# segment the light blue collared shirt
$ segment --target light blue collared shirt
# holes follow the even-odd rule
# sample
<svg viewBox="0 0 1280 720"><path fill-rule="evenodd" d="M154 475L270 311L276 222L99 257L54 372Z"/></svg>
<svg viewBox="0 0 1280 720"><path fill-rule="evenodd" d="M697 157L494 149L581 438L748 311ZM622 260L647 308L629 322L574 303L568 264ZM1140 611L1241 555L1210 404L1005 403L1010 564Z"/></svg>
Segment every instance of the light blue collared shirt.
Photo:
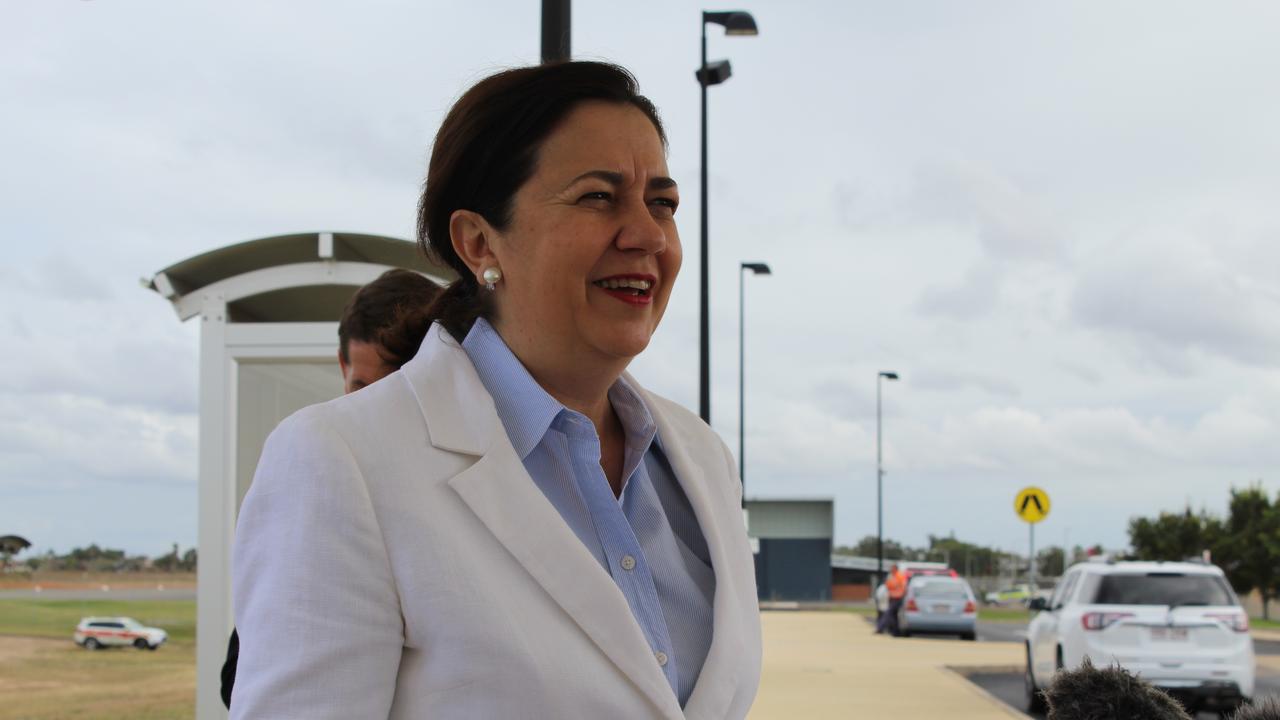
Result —
<svg viewBox="0 0 1280 720"><path fill-rule="evenodd" d="M709 650L713 629L712 610L715 582L706 541L689 502L666 459L654 420L638 392L621 377L607 393L626 433L622 495L616 499L600 465L601 447L593 423L580 413L568 409L542 389L486 320L478 319L462 344L492 399L509 438L532 479L566 523L618 585L682 707L687 703Z"/></svg>

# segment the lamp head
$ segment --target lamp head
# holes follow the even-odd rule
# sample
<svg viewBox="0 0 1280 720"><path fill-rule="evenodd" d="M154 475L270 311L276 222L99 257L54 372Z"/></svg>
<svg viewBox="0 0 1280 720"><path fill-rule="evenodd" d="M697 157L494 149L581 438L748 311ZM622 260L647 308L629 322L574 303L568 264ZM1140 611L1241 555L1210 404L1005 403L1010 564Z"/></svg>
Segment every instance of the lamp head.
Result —
<svg viewBox="0 0 1280 720"><path fill-rule="evenodd" d="M878 376L885 378L885 379L894 381L899 380L899 376L896 372L888 371L881 371Z"/></svg>
<svg viewBox="0 0 1280 720"><path fill-rule="evenodd" d="M740 268L749 270L758 275L771 275L771 269L766 263L754 263L742 262Z"/></svg>
<svg viewBox="0 0 1280 720"><path fill-rule="evenodd" d="M725 28L725 34L729 36L755 36L759 34L757 25L752 15L745 11L733 11L711 12L703 11L703 22L721 25Z"/></svg>
<svg viewBox="0 0 1280 720"><path fill-rule="evenodd" d="M729 60L709 61L704 68L695 71L695 75L701 84L705 86L709 86L721 84L731 77L731 66Z"/></svg>

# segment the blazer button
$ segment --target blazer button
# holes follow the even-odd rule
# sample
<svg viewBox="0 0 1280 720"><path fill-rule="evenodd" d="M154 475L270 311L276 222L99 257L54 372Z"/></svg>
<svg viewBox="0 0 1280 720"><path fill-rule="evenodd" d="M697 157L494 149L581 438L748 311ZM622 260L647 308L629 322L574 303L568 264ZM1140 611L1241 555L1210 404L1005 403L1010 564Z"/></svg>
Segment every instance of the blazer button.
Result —
<svg viewBox="0 0 1280 720"><path fill-rule="evenodd" d="M632 571L636 565L636 561L634 557L630 555L625 555L620 559L620 564L623 569L627 571Z"/></svg>
<svg viewBox="0 0 1280 720"><path fill-rule="evenodd" d="M655 657L660 667L665 667L668 661L668 655L661 651L655 652Z"/></svg>

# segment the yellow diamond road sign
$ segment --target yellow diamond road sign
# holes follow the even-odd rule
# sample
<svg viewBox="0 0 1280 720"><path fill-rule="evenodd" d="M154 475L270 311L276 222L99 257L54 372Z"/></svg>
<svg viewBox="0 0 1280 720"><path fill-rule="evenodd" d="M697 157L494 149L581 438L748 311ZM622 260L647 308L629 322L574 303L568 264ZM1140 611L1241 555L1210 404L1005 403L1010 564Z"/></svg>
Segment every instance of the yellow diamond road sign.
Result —
<svg viewBox="0 0 1280 720"><path fill-rule="evenodd" d="M1031 486L1023 489L1017 494L1014 505L1015 512L1026 522L1034 524L1044 520L1050 512L1050 502L1047 493L1038 487Z"/></svg>

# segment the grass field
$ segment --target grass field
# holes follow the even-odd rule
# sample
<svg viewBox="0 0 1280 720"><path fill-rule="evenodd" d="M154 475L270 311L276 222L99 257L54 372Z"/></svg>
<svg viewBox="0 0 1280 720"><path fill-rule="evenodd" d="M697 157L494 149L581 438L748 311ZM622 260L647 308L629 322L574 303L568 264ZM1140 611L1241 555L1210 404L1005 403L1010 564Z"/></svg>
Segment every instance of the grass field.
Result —
<svg viewBox="0 0 1280 720"><path fill-rule="evenodd" d="M988 622L1027 623L1031 617L1028 610L1017 608L981 607L978 610L978 620ZM865 616L875 616L876 612L873 606L868 605L844 606L841 610Z"/></svg>
<svg viewBox="0 0 1280 720"><path fill-rule="evenodd" d="M1001 622L1025 624L1029 622L1031 616L1028 610L1020 608L980 607L978 611L978 620L986 622Z"/></svg>
<svg viewBox="0 0 1280 720"><path fill-rule="evenodd" d="M102 601L0 600L0 720L183 720L194 717L195 669L195 603L191 601ZM92 615L125 615L169 632L170 641L154 653L122 647L89 652L73 644L70 636L81 617Z"/></svg>

